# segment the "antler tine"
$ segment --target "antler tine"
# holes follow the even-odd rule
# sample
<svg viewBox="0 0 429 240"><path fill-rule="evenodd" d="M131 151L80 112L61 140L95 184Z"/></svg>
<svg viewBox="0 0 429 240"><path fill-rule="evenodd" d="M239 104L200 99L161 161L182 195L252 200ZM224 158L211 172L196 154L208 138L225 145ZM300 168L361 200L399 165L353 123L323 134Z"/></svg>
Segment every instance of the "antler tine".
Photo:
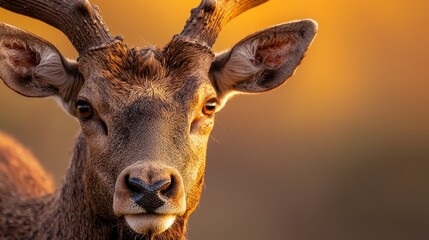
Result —
<svg viewBox="0 0 429 240"><path fill-rule="evenodd" d="M199 6L191 11L191 17L188 19L184 28L180 35L204 42L206 44L210 47L213 45L222 27L228 22L240 14L248 10L268 1L269 0L202 0Z"/></svg>
<svg viewBox="0 0 429 240"><path fill-rule="evenodd" d="M11 11L40 20L60 30L66 35L80 54L91 48L95 48L111 42L115 40L110 34L100 15L97 7L91 4L86 0L12 0L0 0L0 6Z"/></svg>

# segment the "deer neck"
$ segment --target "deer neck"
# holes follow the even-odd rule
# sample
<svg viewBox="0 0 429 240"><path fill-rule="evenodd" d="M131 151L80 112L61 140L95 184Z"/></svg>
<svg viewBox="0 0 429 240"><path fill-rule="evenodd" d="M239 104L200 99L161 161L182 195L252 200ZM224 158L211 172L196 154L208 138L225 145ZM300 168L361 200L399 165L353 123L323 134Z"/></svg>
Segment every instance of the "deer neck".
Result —
<svg viewBox="0 0 429 240"><path fill-rule="evenodd" d="M97 217L92 213L83 189L84 189L83 178L84 173L83 169L85 164L85 142L82 136L78 136L72 161L62 185L56 192L39 197L31 196L12 191L7 194L0 202L0 211L4 217L0 220L0 238L11 239L107 239L111 231L108 226L112 226L107 222Z"/></svg>
<svg viewBox="0 0 429 240"><path fill-rule="evenodd" d="M112 231L109 227L113 223L96 216L91 210L84 189L84 170L86 159L86 144L84 139L81 134L77 139L74 149L71 164L68 169L66 177L57 192L32 201L33 216L34 226L38 226L29 238L44 239L108 239Z"/></svg>
<svg viewBox="0 0 429 240"><path fill-rule="evenodd" d="M62 185L55 196L51 203L51 210L46 211L50 214L45 223L43 229L52 229L51 236L58 236L58 239L107 239L111 231L109 230L110 222L95 215L91 210L89 204L88 197L85 193L84 188L85 187L84 180L84 169L87 161L86 156L86 141L81 133L77 138L74 148L72 160Z"/></svg>
<svg viewBox="0 0 429 240"><path fill-rule="evenodd" d="M88 197L85 193L84 188L84 170L86 162L86 143L81 133L76 142L73 153L72 161L62 185L56 193L39 198L34 201L30 201L32 206L28 206L32 213L28 220L29 225L34 227L25 234L30 239L95 239L135 239L135 234L130 231L123 221L117 219L109 220L100 217L94 214L89 204ZM170 229L163 233L152 238L148 237L150 240L172 239L176 240L185 239L186 224L188 216L178 219Z"/></svg>

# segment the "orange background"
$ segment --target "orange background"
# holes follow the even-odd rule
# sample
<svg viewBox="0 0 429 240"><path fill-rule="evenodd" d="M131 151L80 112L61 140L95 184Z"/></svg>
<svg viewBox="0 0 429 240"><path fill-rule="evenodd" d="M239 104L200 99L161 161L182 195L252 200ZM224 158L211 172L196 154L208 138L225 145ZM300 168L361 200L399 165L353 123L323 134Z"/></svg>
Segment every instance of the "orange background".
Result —
<svg viewBox="0 0 429 240"><path fill-rule="evenodd" d="M230 47L245 36L268 26L295 19L312 18L319 22L320 32L295 76L283 87L267 94L235 97L217 116L217 123L209 144L207 163L206 185L200 206L192 216L189 228L189 239L224 239L309 239L429 239L429 61L429 9L427 1L405 1L370 0L354 1L297 1L273 0L240 16L224 28L213 49L220 50ZM63 112L52 99L30 99L22 97L0 84L0 129L12 134L29 147L59 182L66 170L73 137L79 128L77 122ZM182 29L191 8L197 5L199 1L145 1L141 0L113 1L95 1L114 35L123 35L129 45L165 44ZM0 20L30 31L54 43L66 57L75 58L76 54L67 40L60 32L38 21L0 10Z"/></svg>

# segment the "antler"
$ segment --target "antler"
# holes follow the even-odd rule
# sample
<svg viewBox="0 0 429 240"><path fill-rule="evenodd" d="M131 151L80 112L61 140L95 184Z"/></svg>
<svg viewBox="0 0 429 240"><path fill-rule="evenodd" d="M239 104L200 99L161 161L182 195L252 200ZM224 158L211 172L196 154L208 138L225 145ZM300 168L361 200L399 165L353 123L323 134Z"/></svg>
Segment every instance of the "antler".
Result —
<svg viewBox="0 0 429 240"><path fill-rule="evenodd" d="M94 48L111 42L115 40L110 34L108 28L104 23L99 13L98 7L92 5L86 0L12 0L0 0L0 6L11 11L31 17L42 21L62 31L69 39L80 54L91 48Z"/></svg>
<svg viewBox="0 0 429 240"><path fill-rule="evenodd" d="M180 35L184 36L204 42L210 47L213 45L222 27L233 18L250 9L268 1L269 0L202 0L199 6L191 11L191 15Z"/></svg>

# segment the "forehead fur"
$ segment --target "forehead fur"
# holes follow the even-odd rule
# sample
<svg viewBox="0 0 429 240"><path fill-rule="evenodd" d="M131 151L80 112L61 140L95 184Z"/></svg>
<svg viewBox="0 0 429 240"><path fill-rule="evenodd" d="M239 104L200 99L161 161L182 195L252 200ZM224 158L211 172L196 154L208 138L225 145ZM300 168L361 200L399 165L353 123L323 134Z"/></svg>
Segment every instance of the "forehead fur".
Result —
<svg viewBox="0 0 429 240"><path fill-rule="evenodd" d="M163 50L155 47L137 48L129 49L124 43L120 42L108 48L94 51L84 58L78 63L85 68L83 72L87 81L94 81L97 85L101 85L106 91L110 90L117 93L116 97L125 97L129 99L134 99L143 97L168 99L177 98L186 98L187 95L194 93L198 86L208 80L208 72L214 56L209 49L195 43L181 39L175 39L167 45Z"/></svg>

